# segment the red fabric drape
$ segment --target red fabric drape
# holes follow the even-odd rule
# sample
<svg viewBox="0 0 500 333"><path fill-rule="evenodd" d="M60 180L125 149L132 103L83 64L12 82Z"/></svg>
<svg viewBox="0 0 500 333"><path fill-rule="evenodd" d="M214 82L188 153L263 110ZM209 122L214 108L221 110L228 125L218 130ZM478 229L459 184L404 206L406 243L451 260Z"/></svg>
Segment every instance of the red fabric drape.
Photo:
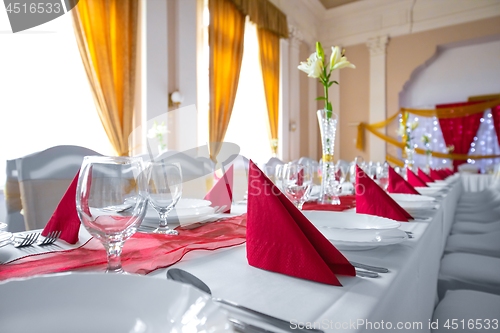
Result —
<svg viewBox="0 0 500 333"><path fill-rule="evenodd" d="M440 125L443 135L444 140L447 146L453 145L454 147L453 153L458 154L468 154L472 142L479 128L481 116L482 118L485 113L478 113L462 117L439 119ZM468 102L445 104L436 105L436 108L448 108L466 106L481 103L481 101L475 101L473 102ZM467 162L464 160L453 160L453 166L455 171L457 171L457 167Z"/></svg>
<svg viewBox="0 0 500 333"><path fill-rule="evenodd" d="M492 114L494 127L497 135L497 139L500 146L500 105L497 106L492 108L491 111Z"/></svg>

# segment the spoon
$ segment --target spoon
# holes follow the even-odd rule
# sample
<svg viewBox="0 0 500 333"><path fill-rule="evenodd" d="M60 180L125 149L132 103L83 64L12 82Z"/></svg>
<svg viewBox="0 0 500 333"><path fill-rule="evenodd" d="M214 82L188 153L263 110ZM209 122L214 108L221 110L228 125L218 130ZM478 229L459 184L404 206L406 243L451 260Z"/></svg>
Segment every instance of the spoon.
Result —
<svg viewBox="0 0 500 333"><path fill-rule="evenodd" d="M291 322L274 317L269 315L246 307L231 301L218 298L212 297L213 301L242 310L257 316L264 321L276 327L287 331L294 332L300 331L310 333L325 333L321 330L312 328L291 328ZM205 283L195 276L188 272L177 268L172 268L167 271L167 279L185 283L193 286L210 295L211 295L211 290Z"/></svg>

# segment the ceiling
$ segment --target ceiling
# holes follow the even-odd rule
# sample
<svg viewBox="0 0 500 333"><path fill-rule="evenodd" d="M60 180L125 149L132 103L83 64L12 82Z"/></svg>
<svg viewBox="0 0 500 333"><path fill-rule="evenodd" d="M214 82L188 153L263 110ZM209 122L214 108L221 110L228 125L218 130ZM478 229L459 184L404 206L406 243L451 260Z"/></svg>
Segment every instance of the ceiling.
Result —
<svg viewBox="0 0 500 333"><path fill-rule="evenodd" d="M320 0L320 1L326 9L329 9L350 3L355 2L360 0Z"/></svg>

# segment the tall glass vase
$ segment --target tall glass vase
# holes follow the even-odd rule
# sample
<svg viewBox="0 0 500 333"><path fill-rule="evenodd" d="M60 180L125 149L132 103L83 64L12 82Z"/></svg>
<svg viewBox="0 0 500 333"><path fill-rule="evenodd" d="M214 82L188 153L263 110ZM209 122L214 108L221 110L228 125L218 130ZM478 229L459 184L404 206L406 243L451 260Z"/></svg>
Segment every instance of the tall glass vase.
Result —
<svg viewBox="0 0 500 333"><path fill-rule="evenodd" d="M322 174L320 194L318 202L322 204L340 204L340 200L337 193L338 184L335 175L335 164L333 159L334 155L335 137L338 118L335 113L323 109L317 111L318 120L320 129L322 148Z"/></svg>
<svg viewBox="0 0 500 333"><path fill-rule="evenodd" d="M404 148L406 156L405 161L405 169L409 169L413 171L414 159L414 155L415 151L414 148L406 147Z"/></svg>

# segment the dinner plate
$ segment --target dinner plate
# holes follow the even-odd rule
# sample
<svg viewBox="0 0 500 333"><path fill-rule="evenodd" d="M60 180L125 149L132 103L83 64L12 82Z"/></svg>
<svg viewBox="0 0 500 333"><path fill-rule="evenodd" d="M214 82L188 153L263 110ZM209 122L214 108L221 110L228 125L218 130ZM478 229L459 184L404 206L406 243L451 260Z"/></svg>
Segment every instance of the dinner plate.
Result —
<svg viewBox="0 0 500 333"><path fill-rule="evenodd" d="M437 203L434 197L412 194L403 194L391 193L390 195L402 208L407 209L431 209L435 207Z"/></svg>
<svg viewBox="0 0 500 333"><path fill-rule="evenodd" d="M420 194L425 195L438 195L441 190L440 188L432 187L415 187L415 191L416 189Z"/></svg>
<svg viewBox="0 0 500 333"><path fill-rule="evenodd" d="M448 186L448 183L441 181L443 182L435 182L437 181L433 182L426 183L429 187L438 188L444 188Z"/></svg>
<svg viewBox="0 0 500 333"><path fill-rule="evenodd" d="M7 224L3 222L0 222L0 231L8 229L7 228Z"/></svg>
<svg viewBox="0 0 500 333"><path fill-rule="evenodd" d="M6 246L7 245L11 243L13 239L13 234L9 232L0 231L0 247Z"/></svg>
<svg viewBox="0 0 500 333"><path fill-rule="evenodd" d="M377 230L358 230L336 229L327 228L323 227L319 227L318 230L340 250L367 250L383 246L392 245L400 243L407 239L408 239L407 233L399 229Z"/></svg>
<svg viewBox="0 0 500 333"><path fill-rule="evenodd" d="M4 301L0 302L0 320L3 332L19 333L30 332L44 333L49 332L71 332L75 333L106 332L231 332L231 326L227 319L227 314L204 293L188 285L173 281L137 275L93 273L64 273L7 281L0 284L0 293Z"/></svg>
<svg viewBox="0 0 500 333"><path fill-rule="evenodd" d="M320 227L334 229L376 229L380 230L383 229L391 229L400 227L400 222L394 221L394 220L371 215L341 212L319 211L305 211L301 212L317 227Z"/></svg>
<svg viewBox="0 0 500 333"><path fill-rule="evenodd" d="M198 199L190 198L181 198L175 206L176 210L183 209L191 209L210 206L211 202L207 200Z"/></svg>
<svg viewBox="0 0 500 333"><path fill-rule="evenodd" d="M209 218L211 218L215 212L215 208L208 206L206 207L202 207L190 209L175 209L170 212L167 217L168 224L169 223L185 224L197 222L202 222ZM142 223L150 225L157 225L159 221L159 215L156 210L149 206L145 217Z"/></svg>

